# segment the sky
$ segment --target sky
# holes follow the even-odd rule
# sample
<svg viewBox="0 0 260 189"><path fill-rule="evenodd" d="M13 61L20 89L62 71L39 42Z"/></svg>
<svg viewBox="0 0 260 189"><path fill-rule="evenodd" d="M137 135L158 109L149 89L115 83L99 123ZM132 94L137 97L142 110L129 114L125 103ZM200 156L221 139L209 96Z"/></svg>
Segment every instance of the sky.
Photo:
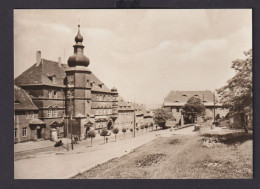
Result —
<svg viewBox="0 0 260 189"><path fill-rule="evenodd" d="M58 57L62 57L62 63L67 63L68 58L73 54L74 39L78 29L77 25L80 24L81 32L83 37L84 53L90 60L89 68L108 88L117 87L120 96L127 100L145 104L162 104L165 97L173 90L213 90L224 86L228 79L232 78L235 73L231 66L232 61L244 57L243 52L252 48L252 9L121 9L108 9L46 10L27 10L14 10L14 77L18 76L36 62L36 51L40 50L44 59L58 61Z"/></svg>

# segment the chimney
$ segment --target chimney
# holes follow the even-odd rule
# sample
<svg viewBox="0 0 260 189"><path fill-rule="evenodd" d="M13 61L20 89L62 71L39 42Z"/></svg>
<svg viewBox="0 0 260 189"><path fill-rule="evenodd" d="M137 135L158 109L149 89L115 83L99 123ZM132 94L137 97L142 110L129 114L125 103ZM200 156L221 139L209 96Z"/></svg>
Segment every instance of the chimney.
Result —
<svg viewBox="0 0 260 189"><path fill-rule="evenodd" d="M58 57L58 64L60 68L61 66L61 57Z"/></svg>
<svg viewBox="0 0 260 189"><path fill-rule="evenodd" d="M41 62L41 51L36 51L36 66L39 66Z"/></svg>

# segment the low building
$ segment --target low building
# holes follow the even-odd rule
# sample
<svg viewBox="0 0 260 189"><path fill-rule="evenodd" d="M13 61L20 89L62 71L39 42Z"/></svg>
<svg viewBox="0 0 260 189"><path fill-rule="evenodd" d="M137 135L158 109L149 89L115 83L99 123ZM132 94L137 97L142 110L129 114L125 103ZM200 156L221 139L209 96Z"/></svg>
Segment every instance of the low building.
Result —
<svg viewBox="0 0 260 189"><path fill-rule="evenodd" d="M21 88L17 86L14 86L14 141L15 143L19 142L23 142L31 140L36 140L45 137L44 132L45 134L46 124L42 120L38 119L38 113L39 111L37 107L33 102L30 96Z"/></svg>
<svg viewBox="0 0 260 189"><path fill-rule="evenodd" d="M115 127L117 127L121 130L123 128L129 128L129 129L134 127L134 110L132 106L128 103L120 96L118 99L118 117L115 122Z"/></svg>
<svg viewBox="0 0 260 189"><path fill-rule="evenodd" d="M217 98L215 98L213 93L208 90L204 90L206 91L172 91L168 94L164 100L163 105L164 108L169 109L172 113L175 119L178 121L181 119L182 111L182 107L186 104L188 99L194 96L200 98L201 101L204 105L206 109L205 110L205 117L209 117L213 119L214 117L214 108L215 110L215 115L216 117L219 113L220 118L225 117L228 112L228 109L223 107L221 103L219 103Z"/></svg>

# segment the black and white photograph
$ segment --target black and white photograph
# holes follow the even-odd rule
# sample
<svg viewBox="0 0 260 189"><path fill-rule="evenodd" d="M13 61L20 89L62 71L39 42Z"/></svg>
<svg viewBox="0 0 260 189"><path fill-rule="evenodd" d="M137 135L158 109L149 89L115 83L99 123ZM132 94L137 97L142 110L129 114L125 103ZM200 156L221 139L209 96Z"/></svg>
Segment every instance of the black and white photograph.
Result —
<svg viewBox="0 0 260 189"><path fill-rule="evenodd" d="M253 179L253 68L252 8L242 9L13 9L14 69L14 138L9 140L14 140L14 179Z"/></svg>

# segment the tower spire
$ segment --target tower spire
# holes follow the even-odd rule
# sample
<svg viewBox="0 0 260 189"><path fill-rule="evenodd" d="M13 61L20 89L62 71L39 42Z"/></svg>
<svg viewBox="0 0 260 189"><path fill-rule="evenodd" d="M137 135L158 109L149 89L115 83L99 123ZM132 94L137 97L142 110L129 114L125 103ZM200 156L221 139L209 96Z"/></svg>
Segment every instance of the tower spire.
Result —
<svg viewBox="0 0 260 189"><path fill-rule="evenodd" d="M78 23L78 32L75 38L75 40L76 44L72 47L74 47L74 53L73 55L69 57L68 61L68 65L71 67L79 66L83 66L87 67L88 66L90 61L89 60L84 54L83 52L84 46L82 43L83 41L83 37L80 32L80 26Z"/></svg>

